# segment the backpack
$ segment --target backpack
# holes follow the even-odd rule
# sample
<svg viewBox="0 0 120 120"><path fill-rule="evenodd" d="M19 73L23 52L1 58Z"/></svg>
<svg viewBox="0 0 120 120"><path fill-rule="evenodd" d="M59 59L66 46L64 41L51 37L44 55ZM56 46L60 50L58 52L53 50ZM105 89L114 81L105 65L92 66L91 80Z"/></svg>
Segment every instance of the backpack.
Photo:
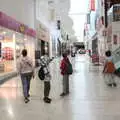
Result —
<svg viewBox="0 0 120 120"><path fill-rule="evenodd" d="M73 72L72 64L69 62L67 65L66 73L69 75L71 75Z"/></svg>
<svg viewBox="0 0 120 120"><path fill-rule="evenodd" d="M105 71L107 73L114 73L115 71L115 67L112 61L108 61L106 64Z"/></svg>
<svg viewBox="0 0 120 120"><path fill-rule="evenodd" d="M45 78L45 74L44 69L45 68L41 67L38 72L38 76L40 80L44 80Z"/></svg>

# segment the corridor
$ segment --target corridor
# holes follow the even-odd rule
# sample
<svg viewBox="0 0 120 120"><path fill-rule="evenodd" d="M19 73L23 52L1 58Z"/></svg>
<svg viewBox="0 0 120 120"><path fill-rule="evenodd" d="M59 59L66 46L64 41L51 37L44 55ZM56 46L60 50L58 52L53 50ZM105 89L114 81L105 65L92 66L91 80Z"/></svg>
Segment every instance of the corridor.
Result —
<svg viewBox="0 0 120 120"><path fill-rule="evenodd" d="M55 59L51 64L52 81L51 82L52 86L51 91L52 104L47 104L43 102L43 85L42 81L38 80L37 73L35 79L32 79L31 86L31 92L30 90L31 97L30 102L27 104L24 103L22 96L22 90L20 78L18 77L11 79L7 82L0 86L0 120L120 120L120 87L119 78L116 77L116 81L118 85L117 88L111 88L105 85L104 77L102 74L102 66L94 66L92 63L91 64L87 55L79 55L74 58L70 58L73 65L74 70L74 74L70 77L70 95L66 96L63 98L59 96L62 91L62 77L60 74L59 68L59 64L60 60L59 59Z"/></svg>

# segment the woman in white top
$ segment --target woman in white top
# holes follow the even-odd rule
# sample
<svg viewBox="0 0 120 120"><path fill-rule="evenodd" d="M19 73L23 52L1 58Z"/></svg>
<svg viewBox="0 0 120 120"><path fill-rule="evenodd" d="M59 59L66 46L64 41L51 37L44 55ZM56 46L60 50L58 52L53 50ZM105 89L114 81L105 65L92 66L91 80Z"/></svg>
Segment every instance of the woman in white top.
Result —
<svg viewBox="0 0 120 120"><path fill-rule="evenodd" d="M28 103L29 101L30 93L29 95L30 86L30 82L33 75L34 78L34 69L32 60L27 56L27 51L28 50L24 49L22 51L22 57L20 59L18 66L18 70L21 77L23 88L24 99L25 103Z"/></svg>

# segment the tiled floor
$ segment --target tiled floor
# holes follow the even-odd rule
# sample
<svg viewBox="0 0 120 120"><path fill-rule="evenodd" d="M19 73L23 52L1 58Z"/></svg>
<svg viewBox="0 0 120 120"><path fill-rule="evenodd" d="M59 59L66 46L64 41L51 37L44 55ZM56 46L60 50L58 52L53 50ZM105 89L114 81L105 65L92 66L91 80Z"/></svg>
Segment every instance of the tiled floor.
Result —
<svg viewBox="0 0 120 120"><path fill-rule="evenodd" d="M42 101L43 93L43 84L37 77L33 80L32 78L31 91L31 101L27 104L26 105L23 101L22 94L21 82L19 77L14 78L4 84L0 86L0 120L120 120L120 91L119 78L116 78L116 79L118 86L117 88L110 88L106 86L104 79L104 77L101 72L102 71L102 67L94 66L93 65L89 63L89 59L85 56L77 56L76 58L72 58L71 62L72 61L74 69L74 73L70 78L70 95L63 98L62 99L59 95L62 90L62 78L60 74L59 73L59 60L55 60L51 65L52 77L53 78L51 82L52 83L51 96L53 100L51 104L46 104Z"/></svg>

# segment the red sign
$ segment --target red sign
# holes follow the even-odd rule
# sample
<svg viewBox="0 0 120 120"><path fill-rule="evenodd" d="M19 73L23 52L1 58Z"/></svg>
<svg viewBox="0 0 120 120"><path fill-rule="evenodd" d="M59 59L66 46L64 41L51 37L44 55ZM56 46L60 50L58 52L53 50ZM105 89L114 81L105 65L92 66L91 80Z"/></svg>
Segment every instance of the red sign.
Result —
<svg viewBox="0 0 120 120"><path fill-rule="evenodd" d="M90 9L91 11L95 11L95 0L90 0Z"/></svg>

